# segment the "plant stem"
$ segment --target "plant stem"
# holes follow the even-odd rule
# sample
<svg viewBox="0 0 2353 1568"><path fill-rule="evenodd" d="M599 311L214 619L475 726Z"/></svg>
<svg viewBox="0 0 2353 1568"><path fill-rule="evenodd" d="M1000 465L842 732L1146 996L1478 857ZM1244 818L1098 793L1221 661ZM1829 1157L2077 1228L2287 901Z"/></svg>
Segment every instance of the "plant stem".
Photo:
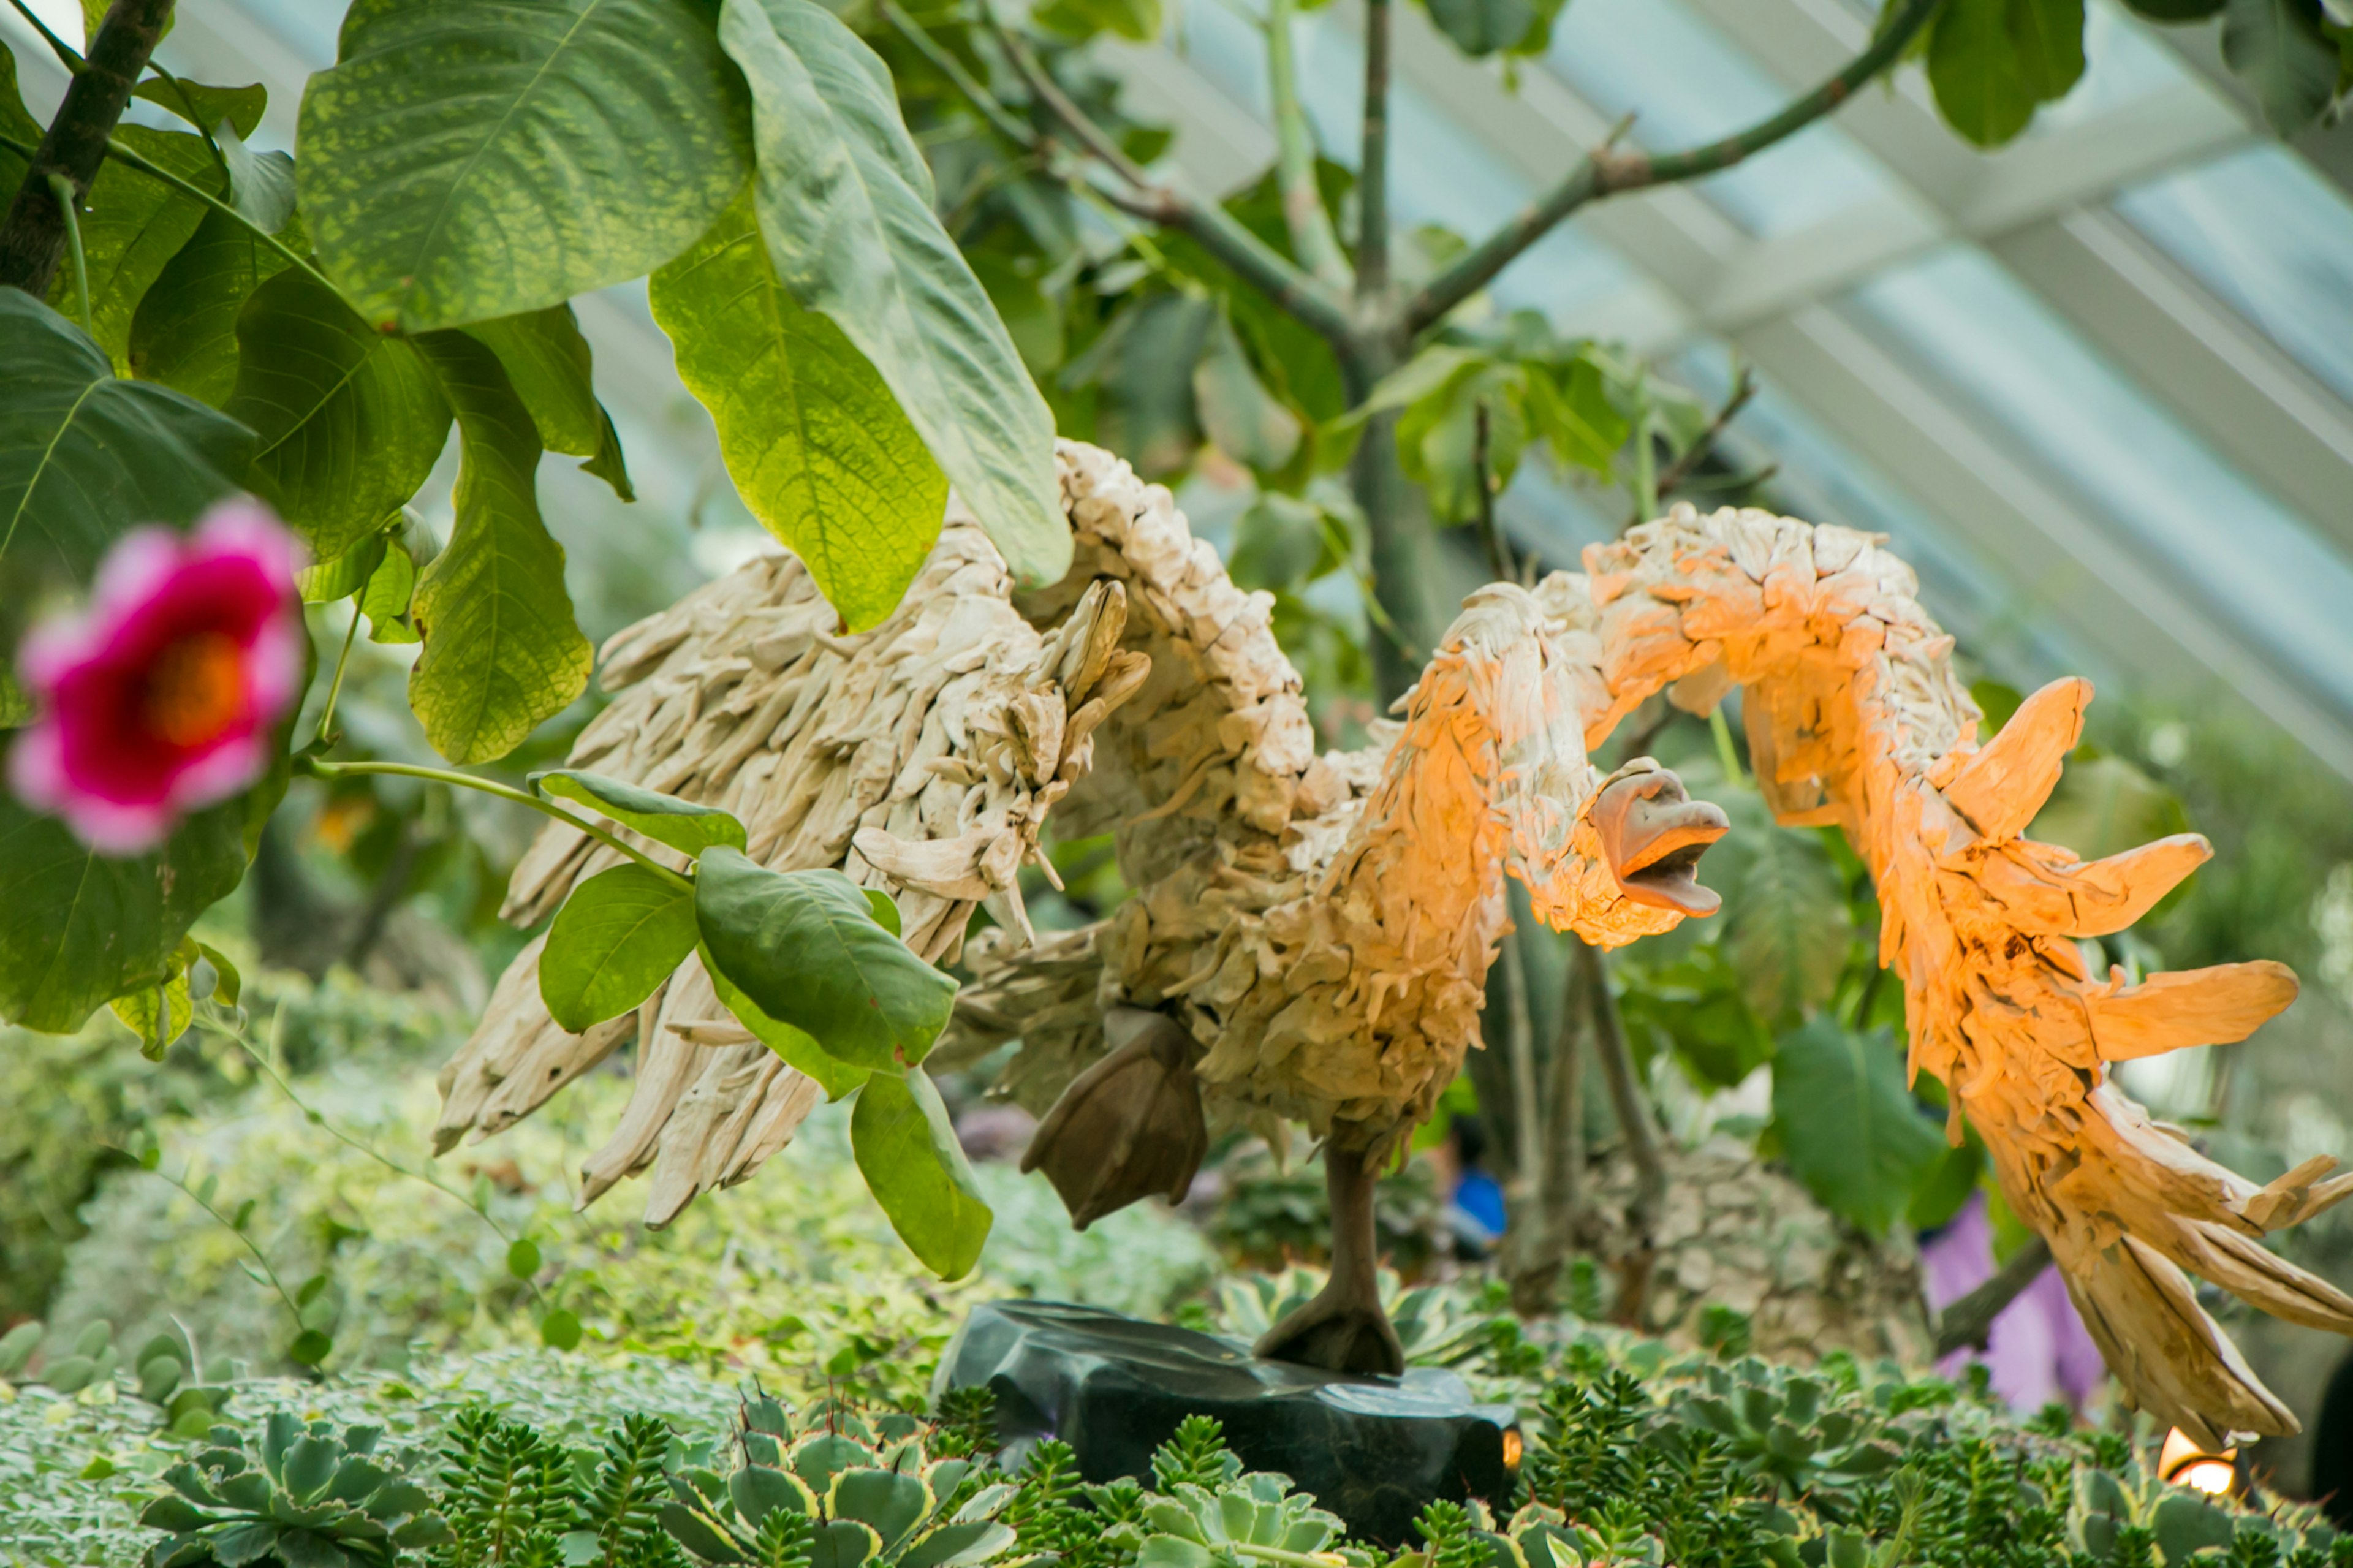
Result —
<svg viewBox="0 0 2353 1568"><path fill-rule="evenodd" d="M322 744L331 743L332 721L361 617L356 595L353 596L350 624L339 654L315 736Z"/></svg>
<svg viewBox="0 0 2353 1568"><path fill-rule="evenodd" d="M1625 1267L1620 1296L1613 1316L1621 1325L1638 1325L1646 1302L1656 1248L1655 1227L1668 1182L1657 1132L1643 1099L1601 950L1578 940L1574 944L1575 959L1583 970L1596 1035L1597 1050L1636 1172L1636 1191L1626 1215L1633 1247Z"/></svg>
<svg viewBox="0 0 2353 1568"><path fill-rule="evenodd" d="M299 1332L303 1326L300 1309L286 1290L267 1257L248 1236L183 1180L164 1173L159 1165L148 1169L152 1173L181 1192L239 1240L252 1256L288 1310Z"/></svg>
<svg viewBox="0 0 2353 1568"><path fill-rule="evenodd" d="M893 0L878 0L880 14L919 54L965 96L1000 135L1029 152L1039 152L1036 133L1012 115L964 66L957 58Z"/></svg>
<svg viewBox="0 0 2353 1568"><path fill-rule="evenodd" d="M329 763L316 757L296 757L295 771L327 781L351 776L388 775L413 777L459 787L469 788L529 807L563 823L619 852L683 891L694 886L688 877L655 860L604 829L535 795L496 782L448 769L396 763L365 761Z"/></svg>
<svg viewBox="0 0 2353 1568"><path fill-rule="evenodd" d="M78 200L86 196L108 150L109 141L172 11L174 0L114 0L92 38L37 149L29 153L26 174L0 222L0 285L14 286L37 298L46 297L67 243L66 217L50 192L49 176L63 175Z"/></svg>
<svg viewBox="0 0 2353 1568"><path fill-rule="evenodd" d="M1419 334L1481 289L1563 219L1590 201L1615 195L1693 179L1727 168L1780 141L1834 110L1871 79L1894 65L1944 0L1890 0L1905 8L1863 50L1812 90L1756 123L1719 140L1681 152L1657 155L1615 153L1607 142L1578 162L1552 191L1535 200L1495 234L1463 256L1412 297L1404 312L1407 330Z"/></svg>
<svg viewBox="0 0 2353 1568"><path fill-rule="evenodd" d="M1939 1359L1965 1348L1984 1349L1994 1319L2050 1266L2053 1258L2046 1239L2035 1235L1989 1279L1937 1313L1936 1355Z"/></svg>
<svg viewBox="0 0 2353 1568"><path fill-rule="evenodd" d="M1499 532L1495 514L1495 486L1490 465L1490 411L1483 399L1475 406L1472 469L1475 500L1474 521L1487 553L1492 575L1497 581L1516 581L1508 551Z"/></svg>
<svg viewBox="0 0 2353 1568"><path fill-rule="evenodd" d="M1662 503L1683 484L1713 449L1726 427L1754 396L1757 387L1752 368L1743 363L1738 369L1732 392L1703 432L1655 480L1653 506ZM1630 520L1628 527L1646 520L1639 514Z"/></svg>
<svg viewBox="0 0 2353 1568"><path fill-rule="evenodd" d="M1727 782L1736 785L1743 784L1746 779L1722 706L1719 702L1709 713L1709 722L1718 761Z"/></svg>
<svg viewBox="0 0 2353 1568"><path fill-rule="evenodd" d="M1366 61L1358 188L1359 221L1356 263L1356 289L1359 303L1381 301L1389 289L1388 149L1388 106L1392 35L1391 0L1366 0L1364 36Z"/></svg>
<svg viewBox="0 0 2353 1568"><path fill-rule="evenodd" d="M63 174L52 173L47 177L47 186L61 213L69 244L69 249L81 322L86 332L94 337L95 333L88 281L85 250L79 225L76 193L71 184Z"/></svg>
<svg viewBox="0 0 2353 1568"><path fill-rule="evenodd" d="M1268 79L1277 140L1277 180L1283 214L1294 254L1314 278L1335 290L1345 292L1354 281L1318 190L1314 141L1297 90L1293 0L1270 0L1266 27Z"/></svg>

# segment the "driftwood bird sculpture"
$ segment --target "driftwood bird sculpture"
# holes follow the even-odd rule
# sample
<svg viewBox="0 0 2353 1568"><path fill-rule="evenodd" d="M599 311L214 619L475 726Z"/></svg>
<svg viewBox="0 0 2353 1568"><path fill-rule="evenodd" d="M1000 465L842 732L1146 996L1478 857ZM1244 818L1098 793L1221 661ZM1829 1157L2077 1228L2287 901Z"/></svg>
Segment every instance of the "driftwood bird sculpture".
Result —
<svg viewBox="0 0 2353 1568"><path fill-rule="evenodd" d="M1238 590L1168 498L1104 452L1064 443L1060 466L1077 559L1062 584L1018 596L978 529L954 515L923 574L890 621L849 638L789 556L758 560L608 644L603 679L616 699L576 745L573 764L729 808L751 826L754 857L777 868L831 865L897 896L915 950L975 971L934 1059L952 1064L1020 1041L999 1088L1045 1115L1031 1151L1082 1224L1142 1195L1181 1192L1213 1121L1304 1125L1323 1142L1335 1212L1333 1282L1261 1349L1330 1366L1393 1369L1397 1344L1372 1296L1371 1177L1477 1044L1482 980L1505 923L1503 877L1521 878L1540 919L1612 946L1713 908L1692 867L1724 819L1647 762L1602 779L1587 755L1654 692L1702 712L1737 686L1759 785L1782 822L1839 825L1873 869L1883 902L1882 958L1905 984L1914 1068L1936 1072L1986 1141L2009 1204L2050 1240L2072 1293L2130 1399L2203 1441L2295 1426L2192 1296L2185 1268L2291 1321L2353 1331L2353 1300L2259 1245L2353 1190L2317 1159L2262 1188L2208 1160L2117 1092L2108 1063L2243 1036L2294 997L2294 977L2266 963L2147 978L2089 975L2073 940L2126 927L2209 853L2188 835L2094 864L2020 836L2055 784L2090 693L2082 681L2046 688L1988 744L1909 571L1870 536L1752 511L1674 510L1527 592L1500 584L1474 595L1393 724L1361 752L1316 755L1297 677L1271 636L1265 599ZM546 1018L528 948L502 979L480 1029L445 1070L441 1146L506 1126L635 1035L636 1089L614 1138L587 1162L583 1202L650 1166L649 1222L748 1173L789 1139L818 1091L733 1024L691 959L634 1017L573 1037ZM1039 935L1029 930L1015 880L1050 810L1065 837L1112 831L1133 898L1092 928ZM514 874L508 913L529 923L608 854L554 826ZM965 948L966 916L980 903L997 924Z"/></svg>

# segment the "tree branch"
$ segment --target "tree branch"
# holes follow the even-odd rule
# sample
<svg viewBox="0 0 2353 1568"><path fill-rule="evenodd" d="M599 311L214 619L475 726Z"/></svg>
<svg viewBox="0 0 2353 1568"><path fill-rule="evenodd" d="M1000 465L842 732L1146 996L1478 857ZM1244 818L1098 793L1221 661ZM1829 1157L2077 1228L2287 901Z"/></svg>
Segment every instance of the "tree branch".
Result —
<svg viewBox="0 0 2353 1568"><path fill-rule="evenodd" d="M67 216L50 191L49 177L59 174L69 183L77 200L85 197L106 155L108 142L171 13L174 0L114 0L98 29L0 224L0 285L13 286L37 297L46 297L68 242Z"/></svg>
<svg viewBox="0 0 2353 1568"><path fill-rule="evenodd" d="M1992 1321L2051 1265L2053 1258L2047 1242L2038 1235L2007 1260L1994 1275L1967 1294L1951 1302L1937 1314L1936 1356L1939 1359L1966 1348L1985 1349Z"/></svg>
<svg viewBox="0 0 2353 1568"><path fill-rule="evenodd" d="M1767 118L1720 140L1678 153L1653 155L1617 152L1607 142L1578 162L1559 184L1426 285L1406 306L1405 320L1409 332L1424 331L1486 284L1562 220L1587 203L1611 195L1693 179L1727 168L1789 136L1837 109L1861 86L1894 63L1945 0L1889 0L1905 7L1862 52L1821 84Z"/></svg>
<svg viewBox="0 0 2353 1568"><path fill-rule="evenodd" d="M1056 84L1029 46L983 5L994 38L1039 105L1060 125L1076 146L1117 177L1117 181L1090 181L1090 187L1122 212L1187 233L1212 255L1315 331L1336 343L1347 339L1352 326L1345 305L1324 285L1261 239L1214 202L1198 202L1151 178Z"/></svg>
<svg viewBox="0 0 2353 1568"><path fill-rule="evenodd" d="M1366 61L1358 190L1359 226L1356 256L1356 288L1359 300L1377 300L1389 287L1389 252L1388 121L1392 38L1391 0L1366 0L1364 36Z"/></svg>
<svg viewBox="0 0 2353 1568"><path fill-rule="evenodd" d="M1266 28L1268 75L1277 144L1277 179L1282 206L1295 256L1313 276L1331 289L1345 293L1353 284L1353 276L1322 199L1316 175L1316 153L1312 131L1298 95L1293 28L1293 0L1270 0Z"/></svg>

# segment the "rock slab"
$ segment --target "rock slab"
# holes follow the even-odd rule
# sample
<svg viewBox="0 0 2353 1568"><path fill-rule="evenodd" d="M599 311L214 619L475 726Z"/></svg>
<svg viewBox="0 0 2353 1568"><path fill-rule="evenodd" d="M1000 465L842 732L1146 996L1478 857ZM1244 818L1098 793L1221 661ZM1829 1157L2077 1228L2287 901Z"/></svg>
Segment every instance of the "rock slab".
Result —
<svg viewBox="0 0 2353 1568"><path fill-rule="evenodd" d="M1214 1416L1248 1469L1282 1472L1343 1520L1353 1537L1395 1547L1417 1542L1413 1519L1432 1499L1502 1500L1509 1494L1520 1446L1513 1407L1476 1404L1463 1379L1443 1369L1413 1367L1398 1379L1350 1375L1259 1359L1238 1342L1085 1307L1038 1301L1007 1301L976 1307L943 1358L935 1390L986 1386L995 1394L998 1429L1011 1463L1040 1438L1053 1436L1071 1446L1083 1479L1095 1484L1128 1476L1149 1480L1151 1456L1188 1414Z"/></svg>

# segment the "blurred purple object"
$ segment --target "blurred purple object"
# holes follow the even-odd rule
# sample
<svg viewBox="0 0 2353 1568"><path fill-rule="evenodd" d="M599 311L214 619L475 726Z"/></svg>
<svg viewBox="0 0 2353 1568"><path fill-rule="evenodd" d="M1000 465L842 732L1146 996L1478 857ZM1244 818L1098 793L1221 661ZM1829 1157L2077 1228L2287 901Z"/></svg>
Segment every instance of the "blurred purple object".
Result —
<svg viewBox="0 0 2353 1568"><path fill-rule="evenodd" d="M1972 1359L1982 1359L1989 1368L1992 1389L2018 1412L2030 1415L2055 1398L2079 1409L2105 1372L2099 1353L2075 1310L2054 1266L2047 1268L1992 1321L1985 1352L1957 1351L1936 1365L1940 1374L1957 1377ZM1978 1193L1947 1226L1923 1237L1921 1248L1925 1289L1930 1309L1940 1310L1994 1275L1993 1230L1985 1196Z"/></svg>

